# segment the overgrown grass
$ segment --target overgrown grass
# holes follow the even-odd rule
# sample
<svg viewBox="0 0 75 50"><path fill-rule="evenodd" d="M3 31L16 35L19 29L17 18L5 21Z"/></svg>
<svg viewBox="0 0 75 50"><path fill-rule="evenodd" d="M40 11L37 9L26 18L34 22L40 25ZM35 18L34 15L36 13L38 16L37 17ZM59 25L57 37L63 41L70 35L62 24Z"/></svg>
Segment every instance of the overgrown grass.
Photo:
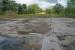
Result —
<svg viewBox="0 0 75 50"><path fill-rule="evenodd" d="M64 15L64 14L16 14L12 15L0 15L0 19L4 19L9 18L11 19L16 18L39 18L37 17L42 18L48 18L55 17L53 18L64 17L69 17Z"/></svg>

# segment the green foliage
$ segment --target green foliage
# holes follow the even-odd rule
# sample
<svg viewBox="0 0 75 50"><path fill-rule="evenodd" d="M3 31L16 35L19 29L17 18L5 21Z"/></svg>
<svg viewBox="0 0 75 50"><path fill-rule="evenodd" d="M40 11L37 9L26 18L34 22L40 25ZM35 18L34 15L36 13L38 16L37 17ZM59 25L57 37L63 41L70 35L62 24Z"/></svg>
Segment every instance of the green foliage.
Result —
<svg viewBox="0 0 75 50"><path fill-rule="evenodd" d="M49 14L53 12L50 11L52 10L48 8L47 10L46 8L46 13Z"/></svg>
<svg viewBox="0 0 75 50"><path fill-rule="evenodd" d="M56 14L62 13L62 12L64 8L61 4L56 4L53 8L54 13L58 13Z"/></svg>
<svg viewBox="0 0 75 50"><path fill-rule="evenodd" d="M28 8L26 4L22 4L22 5L15 2L16 1L10 0L2 0L2 4L0 5L3 7L0 7L0 13L4 12L4 13L8 11L9 13L10 11L15 12L19 14L33 14L38 13L42 11L42 8L41 10L37 4L34 4L28 6Z"/></svg>
<svg viewBox="0 0 75 50"><path fill-rule="evenodd" d="M75 16L75 0L69 0L67 3L67 7L65 9L65 15L70 16Z"/></svg>
<svg viewBox="0 0 75 50"><path fill-rule="evenodd" d="M32 9L28 7L27 12L27 14L34 14L35 13Z"/></svg>
<svg viewBox="0 0 75 50"><path fill-rule="evenodd" d="M18 9L18 14L22 14L22 8L21 4L19 4Z"/></svg>
<svg viewBox="0 0 75 50"><path fill-rule="evenodd" d="M22 12L23 14L27 14L27 6L28 5L24 4L22 6Z"/></svg>
<svg viewBox="0 0 75 50"><path fill-rule="evenodd" d="M2 10L4 13L7 9L8 11L8 8L9 0L3 0L2 3Z"/></svg>
<svg viewBox="0 0 75 50"><path fill-rule="evenodd" d="M38 13L42 11L40 7L39 9L39 6L36 4L31 4L33 5L29 5L28 8L29 11L31 11L29 12L33 14Z"/></svg>
<svg viewBox="0 0 75 50"><path fill-rule="evenodd" d="M18 5L14 2L16 1L11 1L9 2L9 6L8 10L10 10L16 12L16 8Z"/></svg>
<svg viewBox="0 0 75 50"><path fill-rule="evenodd" d="M2 0L1 6L0 10L3 10L1 11L5 13L7 11L11 11L9 10L16 12L16 9L17 5L16 7L17 3L14 1L6 0Z"/></svg>
<svg viewBox="0 0 75 50"><path fill-rule="evenodd" d="M65 15L70 16L75 16L75 8L70 7L72 8L67 7L66 9L65 7Z"/></svg>
<svg viewBox="0 0 75 50"><path fill-rule="evenodd" d="M75 0L69 0L67 3L67 7L65 8L60 4L56 4L52 9L48 8L47 7L46 11L44 11L36 4L32 4L28 6L26 4L22 4L22 5L15 2L16 1L10 0L2 0L2 3L0 3L0 7L1 5L0 10L0 14L5 14L6 12L11 12L19 14L29 14L27 15L34 14L39 14L40 13L41 15L42 12L46 12L45 16L46 15L50 15L54 16L52 15L57 16L65 15L70 16L68 15L72 16L75 16L74 13L75 15ZM8 13L10 14L12 13Z"/></svg>

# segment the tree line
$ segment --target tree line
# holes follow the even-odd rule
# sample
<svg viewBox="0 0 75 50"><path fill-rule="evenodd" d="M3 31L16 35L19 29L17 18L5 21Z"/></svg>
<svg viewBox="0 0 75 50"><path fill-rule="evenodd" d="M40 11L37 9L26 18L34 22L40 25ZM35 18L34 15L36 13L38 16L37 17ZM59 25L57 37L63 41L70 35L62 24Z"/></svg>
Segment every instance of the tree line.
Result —
<svg viewBox="0 0 75 50"><path fill-rule="evenodd" d="M41 10L43 9L41 8L36 4L32 4L28 6L25 4L19 4L14 1L10 0L2 0L2 2L0 2L0 14L3 14L8 11L8 12L11 11L17 14L36 14L41 12L45 12L47 14L58 14L71 15L71 16L75 14L75 8L74 4L75 6L75 1L74 0L70 0L67 2L67 6L65 7L58 3L54 6L52 8L50 7L45 10Z"/></svg>
<svg viewBox="0 0 75 50"><path fill-rule="evenodd" d="M37 4L33 4L28 6L25 4L19 4L14 1L8 0L2 0L2 2L0 2L0 13L5 13L6 11L10 11L14 12L18 14L33 14L41 12L42 10Z"/></svg>

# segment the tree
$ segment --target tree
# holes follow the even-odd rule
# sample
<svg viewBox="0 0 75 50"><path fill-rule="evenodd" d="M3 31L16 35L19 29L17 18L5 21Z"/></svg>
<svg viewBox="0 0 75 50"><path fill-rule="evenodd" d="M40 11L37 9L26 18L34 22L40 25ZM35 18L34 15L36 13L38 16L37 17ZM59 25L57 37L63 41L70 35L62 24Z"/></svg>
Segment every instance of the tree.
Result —
<svg viewBox="0 0 75 50"><path fill-rule="evenodd" d="M61 4L57 4L53 7L54 13L57 13L58 14L63 12L64 8Z"/></svg>
<svg viewBox="0 0 75 50"><path fill-rule="evenodd" d="M9 0L3 0L2 3L2 11L4 12L8 10L8 8Z"/></svg>
<svg viewBox="0 0 75 50"><path fill-rule="evenodd" d="M14 12L16 12L16 9L17 5L16 7L17 3L14 2L16 1L10 1L9 4L9 8L8 9Z"/></svg>
<svg viewBox="0 0 75 50"><path fill-rule="evenodd" d="M68 0L67 5L68 3L68 7L75 7L75 0Z"/></svg>
<svg viewBox="0 0 75 50"><path fill-rule="evenodd" d="M33 14L34 13L32 9L28 7L27 10L27 14Z"/></svg>
<svg viewBox="0 0 75 50"><path fill-rule="evenodd" d="M40 8L37 4L33 4L28 6L28 11L29 9L32 14L38 13L42 10Z"/></svg>
<svg viewBox="0 0 75 50"><path fill-rule="evenodd" d="M27 12L27 5L25 4L22 5L22 10L23 14L26 14Z"/></svg>
<svg viewBox="0 0 75 50"><path fill-rule="evenodd" d="M51 9L47 8L49 9L46 9L46 13L49 14L51 13Z"/></svg>
<svg viewBox="0 0 75 50"><path fill-rule="evenodd" d="M67 7L65 9L65 14L71 16L75 16L74 13L75 15L75 0L68 0L67 5Z"/></svg>
<svg viewBox="0 0 75 50"><path fill-rule="evenodd" d="M14 1L10 0L2 0L2 10L3 12L10 11L10 10L15 12L16 10L16 4L18 4Z"/></svg>
<svg viewBox="0 0 75 50"><path fill-rule="evenodd" d="M4 13L2 11L3 6L1 1L0 4L0 14Z"/></svg>
<svg viewBox="0 0 75 50"><path fill-rule="evenodd" d="M20 3L18 6L18 14L26 14L27 12L27 5L25 4L21 5Z"/></svg>
<svg viewBox="0 0 75 50"><path fill-rule="evenodd" d="M22 14L22 8L21 4L19 4L18 9L18 14Z"/></svg>

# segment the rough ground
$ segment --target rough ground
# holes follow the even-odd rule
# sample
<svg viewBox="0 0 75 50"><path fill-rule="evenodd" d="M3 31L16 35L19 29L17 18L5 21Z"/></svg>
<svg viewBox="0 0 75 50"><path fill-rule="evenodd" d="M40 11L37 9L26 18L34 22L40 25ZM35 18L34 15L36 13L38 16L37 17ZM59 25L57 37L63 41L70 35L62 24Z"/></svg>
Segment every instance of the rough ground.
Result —
<svg viewBox="0 0 75 50"><path fill-rule="evenodd" d="M47 37L51 37L51 34L56 34L56 36L62 36L60 37L65 36L65 40L59 42L61 42L64 46L64 44L67 45L72 43L75 39L74 34L75 36L75 19L71 18L23 18L21 19L15 19L7 20L9 19L5 20L0 20L0 32L1 36L5 36L5 37L9 36L13 37L17 38L15 37L22 38L27 38L28 42L29 40L29 44L30 46L28 47L33 48L36 50L36 49L40 50L41 48L39 47L42 47L42 42L45 40L46 40ZM46 43L44 44L43 45L48 45ZM48 39L47 39L48 41L50 40ZM73 46L74 48L74 45Z"/></svg>

